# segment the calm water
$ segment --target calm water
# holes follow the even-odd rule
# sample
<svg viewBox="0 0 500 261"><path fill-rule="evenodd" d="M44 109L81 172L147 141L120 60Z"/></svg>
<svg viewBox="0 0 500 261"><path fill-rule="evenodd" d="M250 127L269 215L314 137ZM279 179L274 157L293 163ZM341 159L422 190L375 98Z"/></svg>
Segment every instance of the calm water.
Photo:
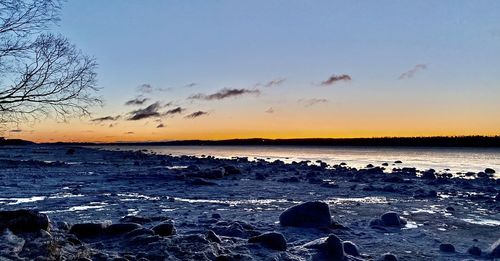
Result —
<svg viewBox="0 0 500 261"><path fill-rule="evenodd" d="M343 147L304 147L282 146L139 146L114 146L113 149L130 150L146 149L160 154L206 156L212 156L220 158L247 157L251 160L258 159L274 160L278 159L287 162L307 160L315 161L321 160L330 164L337 164L344 162L353 167L363 167L368 164L379 165L385 162L391 164L398 159L404 163L396 165L400 166L415 167L419 169L426 169L433 168L439 171L449 168L451 172L483 171L487 167L495 169L498 177L500 170L500 149L472 148L385 148L379 147L375 148Z"/></svg>

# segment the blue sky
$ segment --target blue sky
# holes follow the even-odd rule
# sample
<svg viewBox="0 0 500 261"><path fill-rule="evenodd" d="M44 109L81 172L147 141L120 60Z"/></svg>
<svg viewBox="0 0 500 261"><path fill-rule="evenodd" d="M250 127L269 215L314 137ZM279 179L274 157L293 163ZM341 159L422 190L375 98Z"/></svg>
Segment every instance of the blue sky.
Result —
<svg viewBox="0 0 500 261"><path fill-rule="evenodd" d="M318 125L318 128L337 136L348 131L372 133L363 135L389 135L401 129L397 126L366 128L359 127L370 118L393 119L413 117L416 122L414 128L424 135L447 132L446 125L430 128L443 120L449 127L449 133L474 133L474 125L478 126L478 134L492 134L500 130L500 85L500 1L215 1L186 1L68 0L62 10L62 20L54 30L66 36L86 53L96 57L99 64L99 81L106 104L95 116L123 114L131 110L124 102L138 95L136 87L146 83L165 90L147 94L152 101L173 102L188 109L210 111L213 122L226 123L237 118L270 117L263 112L268 108L274 108L274 119L258 121L262 133L266 133L266 122L280 121L284 127L302 119L304 124L318 124L312 119L346 115L341 124ZM223 88L261 88L261 94L256 97L252 95L214 102L185 100L192 94L216 92ZM339 82L329 86L320 86L330 75L349 75L352 80ZM304 99L326 99L325 103L306 110L299 102ZM255 86L274 79L286 79L281 85L270 88ZM184 124L178 119L167 119L172 130ZM400 75L416 68L413 77L399 79ZM168 133L163 133L155 139L169 139ZM302 130L295 136L309 136ZM190 83L198 83L193 87L182 87ZM224 132L226 125L222 124L220 132Z"/></svg>

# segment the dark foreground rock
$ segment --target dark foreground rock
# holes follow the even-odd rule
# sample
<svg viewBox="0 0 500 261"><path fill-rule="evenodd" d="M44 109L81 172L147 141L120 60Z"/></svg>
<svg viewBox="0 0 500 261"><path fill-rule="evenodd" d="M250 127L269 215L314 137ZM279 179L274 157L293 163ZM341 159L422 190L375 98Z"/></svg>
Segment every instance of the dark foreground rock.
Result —
<svg viewBox="0 0 500 261"><path fill-rule="evenodd" d="M247 241L250 243L259 243L268 248L275 250L281 251L285 251L287 248L287 244L286 240L282 234L281 233L271 232L267 232L269 233L265 233L258 236L252 237Z"/></svg>
<svg viewBox="0 0 500 261"><path fill-rule="evenodd" d="M309 227L329 227L332 223L329 206L323 202L316 201L314 202L308 202L294 206L286 210L280 215L279 220L282 226Z"/></svg>
<svg viewBox="0 0 500 261"><path fill-rule="evenodd" d="M16 210L12 211L0 211L0 231L3 231L4 229L8 229L14 233L14 234L28 232L37 232L41 229L44 230L49 231L49 219L46 215L34 210Z"/></svg>
<svg viewBox="0 0 500 261"><path fill-rule="evenodd" d="M493 257L494 258L500 258L500 239L498 239L495 243L494 242L488 250L489 254L489 255Z"/></svg>

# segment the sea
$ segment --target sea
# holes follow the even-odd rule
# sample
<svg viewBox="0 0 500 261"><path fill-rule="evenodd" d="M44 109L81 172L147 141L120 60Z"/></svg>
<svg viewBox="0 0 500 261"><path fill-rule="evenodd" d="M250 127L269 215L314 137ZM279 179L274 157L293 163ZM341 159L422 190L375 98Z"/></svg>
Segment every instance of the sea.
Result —
<svg viewBox="0 0 500 261"><path fill-rule="evenodd" d="M396 167L414 167L420 170L433 169L437 171L454 173L477 172L484 171L486 167L496 170L495 176L500 178L500 148L438 148L416 147L328 147L298 146L142 146L132 146L119 145L115 146L106 146L105 149L134 150L147 150L158 154L173 155L212 156L218 158L246 157L250 160L264 160L269 161L280 160L287 163L305 161L310 161L313 165L318 159L331 165L345 163L349 166L359 168L365 167L369 164L380 166L384 163L389 163L389 168ZM395 161L403 162L397 165Z"/></svg>

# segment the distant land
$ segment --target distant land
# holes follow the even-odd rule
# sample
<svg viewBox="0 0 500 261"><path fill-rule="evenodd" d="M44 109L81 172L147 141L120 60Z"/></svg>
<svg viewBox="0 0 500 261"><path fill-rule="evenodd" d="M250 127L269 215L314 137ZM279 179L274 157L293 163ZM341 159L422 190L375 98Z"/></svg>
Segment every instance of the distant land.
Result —
<svg viewBox="0 0 500 261"><path fill-rule="evenodd" d="M140 146L357 146L361 147L365 146L370 147L472 147L495 148L500 148L500 136L438 136L434 137L386 137L364 138L318 138L284 139L265 139L261 138L243 139L211 140L185 140L173 141L151 142L127 142L105 143L48 143L51 144L92 145L108 146L117 145Z"/></svg>
<svg viewBox="0 0 500 261"><path fill-rule="evenodd" d="M3 145L23 145L36 144L33 142L20 139L5 139L4 137L0 137L0 146Z"/></svg>

